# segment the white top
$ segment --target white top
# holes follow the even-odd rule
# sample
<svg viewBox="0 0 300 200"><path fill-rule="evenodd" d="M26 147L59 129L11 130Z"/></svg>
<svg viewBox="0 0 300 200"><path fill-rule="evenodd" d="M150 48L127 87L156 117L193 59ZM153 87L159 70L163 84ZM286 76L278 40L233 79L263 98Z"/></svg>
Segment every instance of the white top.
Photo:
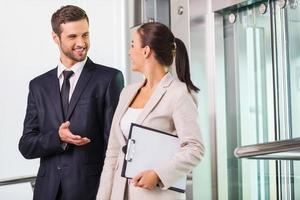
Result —
<svg viewBox="0 0 300 200"><path fill-rule="evenodd" d="M135 123L143 109L144 108L130 108L130 106L124 114L120 122L120 125L122 132L126 139L128 138L130 129L131 123Z"/></svg>
<svg viewBox="0 0 300 200"><path fill-rule="evenodd" d="M69 68L65 67L61 62L60 60L59 62L57 72L57 76L59 80L60 85L60 89L61 89L63 82L64 78L63 76L63 72L64 70L68 71L72 71L75 73L69 78L70 84L69 100L69 102L71 98L77 83L82 71L87 59L87 57L84 61L78 62L71 67Z"/></svg>

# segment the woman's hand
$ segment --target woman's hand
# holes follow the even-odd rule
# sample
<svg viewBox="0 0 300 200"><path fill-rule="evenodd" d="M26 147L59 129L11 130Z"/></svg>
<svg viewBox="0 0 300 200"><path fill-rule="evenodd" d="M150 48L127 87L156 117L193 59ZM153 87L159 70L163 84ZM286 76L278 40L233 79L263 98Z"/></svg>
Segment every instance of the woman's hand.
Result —
<svg viewBox="0 0 300 200"><path fill-rule="evenodd" d="M133 185L135 186L150 190L154 189L156 187L160 180L159 177L154 170L148 170L140 173L131 180L131 183L135 184Z"/></svg>

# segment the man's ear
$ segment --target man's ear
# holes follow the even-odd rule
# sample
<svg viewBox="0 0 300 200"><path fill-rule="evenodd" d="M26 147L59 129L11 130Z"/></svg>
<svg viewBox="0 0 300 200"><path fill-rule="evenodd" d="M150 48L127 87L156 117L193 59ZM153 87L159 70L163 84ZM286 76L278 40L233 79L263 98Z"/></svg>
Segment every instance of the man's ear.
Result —
<svg viewBox="0 0 300 200"><path fill-rule="evenodd" d="M52 37L55 43L58 44L59 44L59 36L54 32L52 32Z"/></svg>
<svg viewBox="0 0 300 200"><path fill-rule="evenodd" d="M144 49L144 57L147 58L150 56L151 52L151 48L149 46L145 46Z"/></svg>

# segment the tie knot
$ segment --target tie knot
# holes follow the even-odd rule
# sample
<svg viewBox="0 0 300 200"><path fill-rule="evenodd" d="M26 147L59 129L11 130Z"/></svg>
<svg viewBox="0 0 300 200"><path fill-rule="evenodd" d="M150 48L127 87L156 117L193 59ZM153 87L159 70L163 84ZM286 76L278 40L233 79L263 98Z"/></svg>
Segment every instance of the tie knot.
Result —
<svg viewBox="0 0 300 200"><path fill-rule="evenodd" d="M65 71L67 70L63 71L63 75L65 80L69 80L70 78L74 73L73 71Z"/></svg>

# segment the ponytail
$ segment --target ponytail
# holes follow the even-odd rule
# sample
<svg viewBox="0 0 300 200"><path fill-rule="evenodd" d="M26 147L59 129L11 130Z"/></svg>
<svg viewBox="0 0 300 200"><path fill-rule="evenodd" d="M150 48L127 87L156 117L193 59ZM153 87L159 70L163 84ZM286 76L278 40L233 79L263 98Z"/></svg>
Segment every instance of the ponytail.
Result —
<svg viewBox="0 0 300 200"><path fill-rule="evenodd" d="M192 90L196 92L198 92L201 90L193 84L190 78L190 71L189 64L189 60L186 48L184 44L180 39L176 38L175 37L176 51L176 55L175 59L176 71L178 77L180 81L186 83L189 93Z"/></svg>
<svg viewBox="0 0 300 200"><path fill-rule="evenodd" d="M148 46L155 52L154 57L161 65L169 67L171 66L174 60L174 53L176 54L175 58L176 72L179 80L185 83L189 92L192 90L196 92L200 91L192 82L190 78L189 60L186 48L183 42L179 39L174 37L174 36L170 29L165 25L161 23L157 22L150 22L146 23L139 27L137 31L140 36L141 42L142 47Z"/></svg>

